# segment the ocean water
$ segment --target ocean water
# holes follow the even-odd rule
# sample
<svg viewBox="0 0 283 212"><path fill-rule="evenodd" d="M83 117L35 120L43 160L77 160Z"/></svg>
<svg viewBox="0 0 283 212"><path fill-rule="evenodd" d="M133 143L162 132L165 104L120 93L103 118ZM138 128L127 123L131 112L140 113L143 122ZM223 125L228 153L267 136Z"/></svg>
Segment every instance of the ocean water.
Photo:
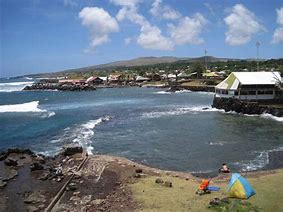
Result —
<svg viewBox="0 0 283 212"><path fill-rule="evenodd" d="M36 152L53 155L64 145L70 143L78 143L84 146L90 154L107 154L120 156L158 168L173 170L193 172L207 172L217 170L223 162L227 163L236 171L248 171L260 169L268 163L268 152L283 149L283 118L275 117L269 114L250 116L233 113L225 113L224 111L211 108L213 93L188 91L169 94L162 89L146 88L122 88L104 89L88 92L31 91L19 91L27 84L33 83L33 79L22 79L15 82L10 80L0 81L0 150L13 147L30 148Z"/></svg>

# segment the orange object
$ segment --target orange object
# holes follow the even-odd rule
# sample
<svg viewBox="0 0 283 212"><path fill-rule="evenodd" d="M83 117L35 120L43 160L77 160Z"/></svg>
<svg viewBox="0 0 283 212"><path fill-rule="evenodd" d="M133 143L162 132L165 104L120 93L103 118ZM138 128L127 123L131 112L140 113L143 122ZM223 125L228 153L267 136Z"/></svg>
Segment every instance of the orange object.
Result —
<svg viewBox="0 0 283 212"><path fill-rule="evenodd" d="M202 181L202 182L199 186L199 190L206 190L210 182L209 180L205 179L203 180Z"/></svg>

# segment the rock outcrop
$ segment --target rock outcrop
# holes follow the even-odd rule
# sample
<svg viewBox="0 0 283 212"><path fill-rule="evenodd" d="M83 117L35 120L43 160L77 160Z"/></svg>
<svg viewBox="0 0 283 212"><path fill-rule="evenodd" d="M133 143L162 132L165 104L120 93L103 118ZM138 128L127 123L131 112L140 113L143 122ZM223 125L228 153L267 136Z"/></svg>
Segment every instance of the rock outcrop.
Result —
<svg viewBox="0 0 283 212"><path fill-rule="evenodd" d="M65 146L64 146L62 151L61 153L65 156L69 156L73 155L77 153L82 153L83 151L83 150L82 146L74 144L70 144Z"/></svg>
<svg viewBox="0 0 283 212"><path fill-rule="evenodd" d="M64 84L62 85L58 83L36 83L30 86L26 86L23 90L51 90L68 91L89 91L96 90L96 88L94 85L82 84Z"/></svg>
<svg viewBox="0 0 283 212"><path fill-rule="evenodd" d="M219 109L224 109L226 113L227 112L230 111L234 111L238 113L249 114L260 114L267 113L271 114L275 116L282 117L283 115L283 109L276 108L268 106L263 106L256 102L242 101L238 99L232 98L223 98L215 97L213 101L212 107Z"/></svg>

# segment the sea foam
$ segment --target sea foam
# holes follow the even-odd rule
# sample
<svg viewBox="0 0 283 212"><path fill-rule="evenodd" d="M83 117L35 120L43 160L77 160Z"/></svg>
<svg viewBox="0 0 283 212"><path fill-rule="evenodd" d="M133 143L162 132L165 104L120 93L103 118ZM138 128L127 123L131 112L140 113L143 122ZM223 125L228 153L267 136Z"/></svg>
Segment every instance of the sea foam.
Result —
<svg viewBox="0 0 283 212"><path fill-rule="evenodd" d="M254 171L263 168L267 165L269 164L269 153L273 152L282 151L283 151L283 147L282 146L274 149L259 151L253 152L258 155L253 159L249 161L243 161L234 163L235 165L240 166L242 171Z"/></svg>
<svg viewBox="0 0 283 212"><path fill-rule="evenodd" d="M101 124L110 120L111 120L111 116L105 116L94 120L90 120L85 123L71 127L65 128L63 132L63 134L56 136L49 142L54 143L61 143L72 142L77 143L84 147L88 153L88 154L92 154L93 147L91 146L92 142L92 139L95 133L94 130L97 126Z"/></svg>
<svg viewBox="0 0 283 212"><path fill-rule="evenodd" d="M200 112L224 112L224 110L220 110L215 108L210 107L212 106L202 105L204 106L202 106L182 107L165 111L156 111L144 113L142 115L143 118L158 118L164 116L182 115L185 114L189 113L196 114Z"/></svg>

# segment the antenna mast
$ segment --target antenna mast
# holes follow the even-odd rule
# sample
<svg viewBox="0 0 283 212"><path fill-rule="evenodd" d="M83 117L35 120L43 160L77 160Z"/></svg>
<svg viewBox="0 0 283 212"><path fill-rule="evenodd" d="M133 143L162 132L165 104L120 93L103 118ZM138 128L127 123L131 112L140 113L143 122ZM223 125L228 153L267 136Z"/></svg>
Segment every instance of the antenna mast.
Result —
<svg viewBox="0 0 283 212"><path fill-rule="evenodd" d="M258 41L256 42L257 52L257 71L259 71L259 50L260 42Z"/></svg>
<svg viewBox="0 0 283 212"><path fill-rule="evenodd" d="M205 51L205 66L207 72L207 49L205 49L204 53Z"/></svg>

